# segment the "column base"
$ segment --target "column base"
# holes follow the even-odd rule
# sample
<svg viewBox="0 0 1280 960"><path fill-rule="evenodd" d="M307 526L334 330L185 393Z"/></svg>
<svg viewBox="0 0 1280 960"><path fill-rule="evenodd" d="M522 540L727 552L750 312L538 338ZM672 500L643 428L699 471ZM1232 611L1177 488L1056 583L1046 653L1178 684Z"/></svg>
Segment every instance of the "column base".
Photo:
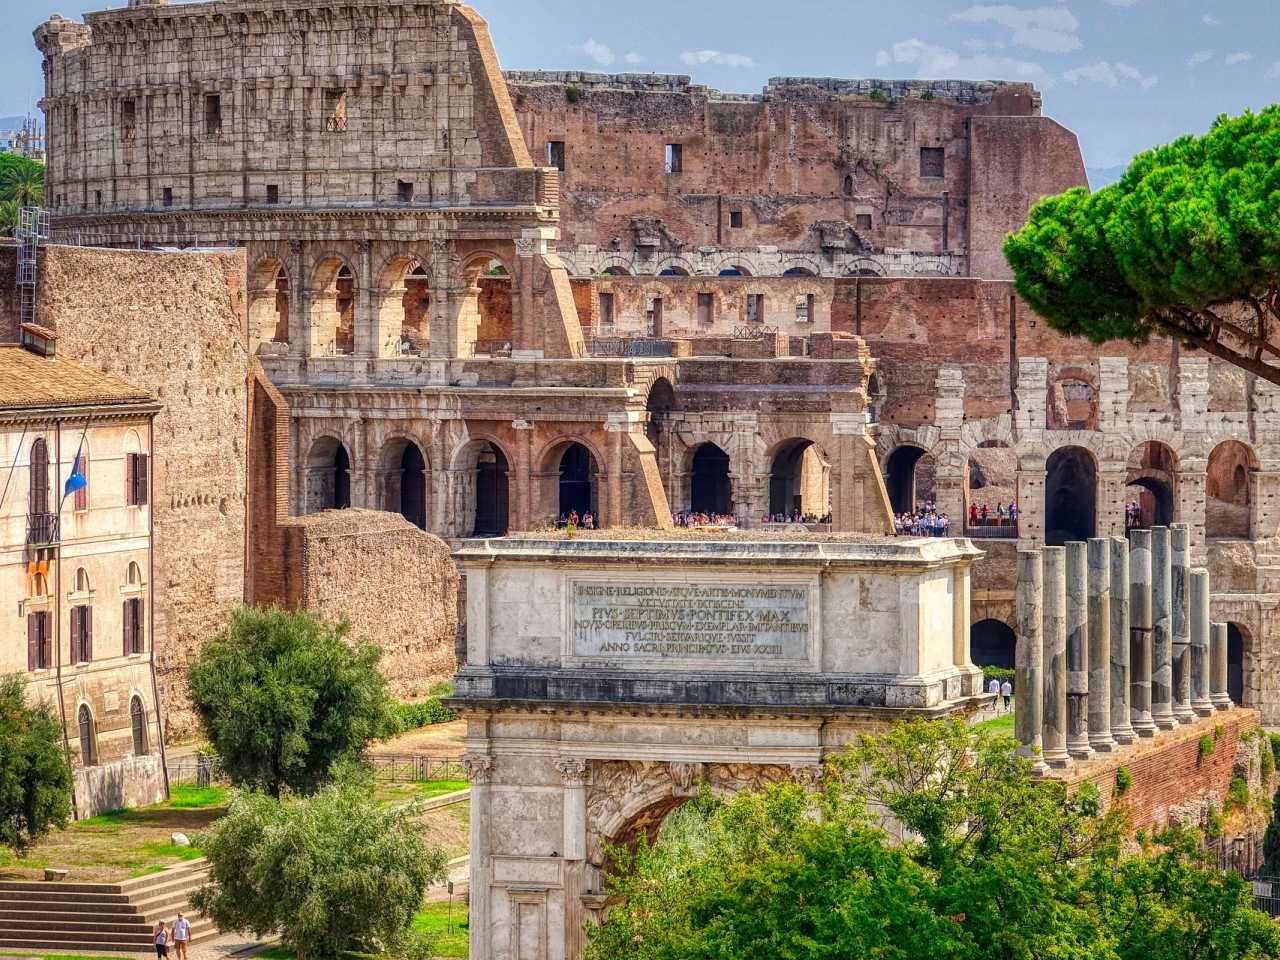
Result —
<svg viewBox="0 0 1280 960"><path fill-rule="evenodd" d="M1153 713L1152 720L1158 730L1170 730L1176 728L1178 721L1177 717L1171 712L1165 713Z"/></svg>
<svg viewBox="0 0 1280 960"><path fill-rule="evenodd" d="M1136 732L1131 729L1126 731L1112 731L1112 738L1119 746L1126 746L1135 742L1138 738Z"/></svg>
<svg viewBox="0 0 1280 960"><path fill-rule="evenodd" d="M1064 769L1070 765L1071 759L1066 750L1047 752L1044 756L1044 760L1050 768L1057 769Z"/></svg>
<svg viewBox="0 0 1280 960"><path fill-rule="evenodd" d="M1068 752L1071 758L1075 760L1087 760L1091 758L1093 754L1092 749L1087 741L1082 742L1068 743Z"/></svg>
<svg viewBox="0 0 1280 960"><path fill-rule="evenodd" d="M1114 751L1116 744L1114 740L1109 736L1106 737L1090 738L1089 744L1092 750L1096 753L1109 753Z"/></svg>
<svg viewBox="0 0 1280 960"><path fill-rule="evenodd" d="M1234 702L1227 696L1216 696L1211 698L1212 705L1219 711L1228 710L1234 706Z"/></svg>
<svg viewBox="0 0 1280 960"><path fill-rule="evenodd" d="M1195 722L1196 718L1196 713L1190 704L1186 704L1175 708L1174 715L1178 722L1185 724L1190 724Z"/></svg>
<svg viewBox="0 0 1280 960"><path fill-rule="evenodd" d="M1149 738L1154 737L1157 731L1156 726L1148 716L1132 722L1132 729L1139 738Z"/></svg>
<svg viewBox="0 0 1280 960"><path fill-rule="evenodd" d="M1192 701L1192 709L1196 716L1201 717L1212 715L1215 709L1212 701L1206 699L1199 701Z"/></svg>

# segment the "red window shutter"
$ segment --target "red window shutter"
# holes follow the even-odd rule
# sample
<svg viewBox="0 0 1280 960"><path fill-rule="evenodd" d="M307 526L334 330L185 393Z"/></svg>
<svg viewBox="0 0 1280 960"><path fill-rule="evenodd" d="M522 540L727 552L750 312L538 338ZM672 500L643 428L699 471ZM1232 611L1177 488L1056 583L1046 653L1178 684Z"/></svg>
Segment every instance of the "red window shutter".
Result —
<svg viewBox="0 0 1280 960"><path fill-rule="evenodd" d="M126 454L126 501L127 505L136 505L136 500L135 465L137 454Z"/></svg>
<svg viewBox="0 0 1280 960"><path fill-rule="evenodd" d="M83 608L77 606L71 608L70 626L71 640L71 660L73 664L82 662L83 631L82 622Z"/></svg>
<svg viewBox="0 0 1280 960"><path fill-rule="evenodd" d="M133 600L125 600L123 606L123 654L127 656L132 652L131 631L131 625L132 621L131 614Z"/></svg>
<svg viewBox="0 0 1280 960"><path fill-rule="evenodd" d="M28 666L28 671L35 671L38 667L38 651L39 639L37 621L37 615L29 614L27 620Z"/></svg>
<svg viewBox="0 0 1280 960"><path fill-rule="evenodd" d="M41 624L41 633L42 663L45 668L51 667L53 662L52 647L51 615L47 612L42 612L39 616Z"/></svg>
<svg viewBox="0 0 1280 960"><path fill-rule="evenodd" d="M83 633L82 654L84 662L90 662L93 658L92 645L92 608L87 606L82 608L82 627Z"/></svg>
<svg viewBox="0 0 1280 960"><path fill-rule="evenodd" d="M136 502L140 505L146 505L148 502L148 467L149 459L147 455L139 454L137 460L136 475L137 473L137 498Z"/></svg>
<svg viewBox="0 0 1280 960"><path fill-rule="evenodd" d="M74 509L77 511L83 511L87 509L88 505L88 487L87 483L89 475L89 464L87 452L82 452L81 457L81 471L86 480L86 485L75 491L74 498Z"/></svg>

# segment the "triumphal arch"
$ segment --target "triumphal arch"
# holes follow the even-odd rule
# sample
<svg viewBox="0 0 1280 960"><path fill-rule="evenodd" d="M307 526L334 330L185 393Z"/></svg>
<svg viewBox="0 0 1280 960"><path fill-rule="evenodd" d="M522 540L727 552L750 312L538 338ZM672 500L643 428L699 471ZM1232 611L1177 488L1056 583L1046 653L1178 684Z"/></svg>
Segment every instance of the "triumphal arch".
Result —
<svg viewBox="0 0 1280 960"><path fill-rule="evenodd" d="M965 540L790 536L716 540L692 535L657 539L512 539L468 542L456 555L467 576L467 664L456 677L455 705L468 722L467 758L472 784L471 956L480 960L571 960L581 955L584 925L603 910L609 845L656 833L667 814L706 786L720 794L788 779L813 779L824 757L864 732L908 716L967 715L982 706L981 673L969 660L970 567L981 554Z"/></svg>

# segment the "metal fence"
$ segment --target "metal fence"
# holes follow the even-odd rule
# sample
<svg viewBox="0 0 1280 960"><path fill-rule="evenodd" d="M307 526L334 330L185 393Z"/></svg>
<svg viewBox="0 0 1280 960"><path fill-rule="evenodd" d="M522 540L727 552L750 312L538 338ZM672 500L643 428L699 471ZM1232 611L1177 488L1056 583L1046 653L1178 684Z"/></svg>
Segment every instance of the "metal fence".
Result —
<svg viewBox="0 0 1280 960"><path fill-rule="evenodd" d="M1017 539L1019 535L1017 524L999 524L995 523L981 524L975 525L965 524L965 536L974 539Z"/></svg>
<svg viewBox="0 0 1280 960"><path fill-rule="evenodd" d="M614 336L598 336L589 338L587 345L589 355L593 357L656 357L661 358L673 356L675 347L673 341L653 338L637 338Z"/></svg>
<svg viewBox="0 0 1280 960"><path fill-rule="evenodd" d="M410 782L434 780L468 780L467 771L461 759L416 754L387 755L383 754L366 754L365 759L370 766L376 779L393 782ZM203 787L225 782L226 778L217 757L205 755L195 755L172 759L167 767L170 786L192 786Z"/></svg>
<svg viewBox="0 0 1280 960"><path fill-rule="evenodd" d="M1274 918L1280 917L1280 877L1266 876L1255 876L1252 881L1254 902L1256 908L1267 913Z"/></svg>

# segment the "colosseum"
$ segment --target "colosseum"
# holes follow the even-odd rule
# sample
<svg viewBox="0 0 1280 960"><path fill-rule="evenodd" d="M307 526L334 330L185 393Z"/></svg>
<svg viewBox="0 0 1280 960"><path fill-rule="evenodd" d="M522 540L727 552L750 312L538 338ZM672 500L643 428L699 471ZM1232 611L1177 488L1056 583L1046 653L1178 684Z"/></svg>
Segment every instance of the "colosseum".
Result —
<svg viewBox="0 0 1280 960"><path fill-rule="evenodd" d="M245 248L250 347L288 405L289 505L299 515L337 506L391 510L450 540L536 529L576 510L608 526L667 526L684 511L732 516L746 528L798 516L819 530L891 532L894 516L931 502L984 551L973 587L975 657L1011 657L1015 550L1171 521L1190 524L1196 561L1212 568L1214 619L1231 622L1231 695L1280 723L1280 685L1273 679L1279 596L1280 399L1274 386L1170 341L1096 346L1058 336L1016 297L1000 246L1038 198L1087 182L1077 138L1041 112L1041 95L1026 83L778 78L754 95L720 93L675 76L502 72L483 20L452 0L228 0L183 4L134 0L125 8L48 21L35 34L45 60L49 196L58 240L86 245Z"/></svg>

